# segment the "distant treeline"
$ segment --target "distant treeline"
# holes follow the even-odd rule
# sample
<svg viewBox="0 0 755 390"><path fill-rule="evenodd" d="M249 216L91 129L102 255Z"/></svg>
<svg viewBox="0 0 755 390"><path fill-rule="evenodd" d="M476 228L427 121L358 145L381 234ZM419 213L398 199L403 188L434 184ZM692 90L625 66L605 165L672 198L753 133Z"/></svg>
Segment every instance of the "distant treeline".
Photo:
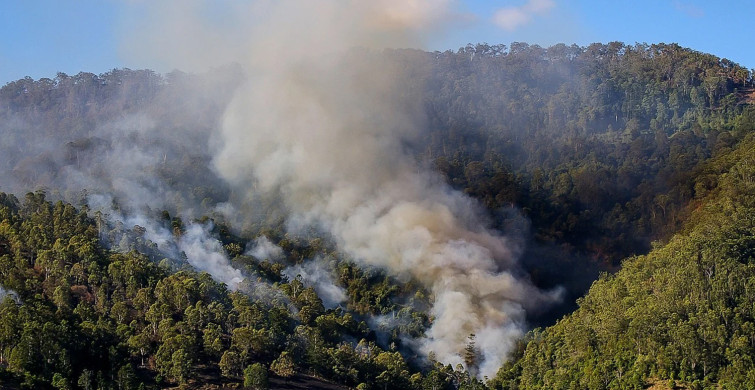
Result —
<svg viewBox="0 0 755 390"><path fill-rule="evenodd" d="M278 199L234 193L212 169L213 134L220 127L224 108L246 76L240 67L231 66L198 75L119 69L100 75L89 73L13 81L0 88L0 190L19 195L0 195L0 286L17 294L0 302L0 384L33 388L135 388L200 383L209 376L223 383L305 372L359 388L473 389L480 388L642 388L657 382L690 388L753 388L754 334L750 278L755 243L752 226L753 204L753 73L735 63L673 44L629 45L614 42L587 46L469 45L456 51L428 52L414 50L356 51L357 55L386 57L409 76L405 92L422 100L424 136L407 146L421 162L438 170L451 185L480 201L489 211L493 225L506 232L517 228L530 242L522 263L539 286L566 285L565 306L532 320L546 323L580 297L601 270L617 270L626 257L622 271L601 277L579 302L580 308L551 327L529 333L513 360L486 386L464 370L410 357L401 340L421 335L431 320L423 311L431 295L411 282L394 280L376 270L362 270L333 250L327 238L304 240L286 235ZM216 221L216 232L236 266L283 291L280 299L263 302L227 288L180 262L159 260L136 231L124 232L86 213L94 192L113 195L109 207L125 209L122 180L130 180L147 195L160 191L165 199L153 213L173 234L182 235L182 217ZM243 255L243 244L260 235L268 236L285 251L286 261L293 264L319 254L333 257L334 279L348 294L347 307L326 310L317 292L281 275L281 265ZM244 199L245 226L227 226L216 206L233 199ZM370 328L368 316L395 315L401 324L386 332ZM474 337L464 361L475 365ZM532 224L522 228L522 215Z"/></svg>

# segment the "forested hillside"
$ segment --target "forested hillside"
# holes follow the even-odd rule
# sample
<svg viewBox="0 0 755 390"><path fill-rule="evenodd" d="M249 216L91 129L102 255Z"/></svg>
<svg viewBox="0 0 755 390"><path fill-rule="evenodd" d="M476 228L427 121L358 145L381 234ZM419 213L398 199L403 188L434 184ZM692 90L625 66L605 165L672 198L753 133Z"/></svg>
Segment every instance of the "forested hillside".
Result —
<svg viewBox="0 0 755 390"><path fill-rule="evenodd" d="M243 386L261 388L308 375L358 389L604 388L646 388L653 384L674 388L755 388L755 333L750 264L755 253L753 73L734 63L672 44L630 45L615 42L587 46L471 45L454 52L354 49L347 61L379 63L405 76L399 96L420 105L417 135L399 139L411 158L481 206L472 210L512 248L507 272L532 284L549 297L537 305L519 300L527 324L542 326L515 342L514 353L494 378L479 375L488 357L478 335L468 334L456 365L441 361L422 344L435 321L436 290L415 275L368 264L343 249L339 238L290 216L292 207L275 194L227 180L217 172L218 131L228 120L224 113L240 86L254 77L235 65L196 75L120 69L99 75L85 73L11 82L0 88L0 223L0 385L11 388L109 389Z"/></svg>
<svg viewBox="0 0 755 390"><path fill-rule="evenodd" d="M236 291L230 292L225 284L215 282L209 274L195 272L188 263L173 264L167 259L161 262L137 251L118 253L101 247L99 234L112 234L82 211L61 202L49 203L41 193L29 193L21 203L12 195L0 194L0 274L4 288L15 293L4 298L0 307L0 381L6 386L32 388L145 388L175 384L223 384L250 380L267 381L268 374L286 378L298 372L329 378L353 387L363 383L400 388L451 379L471 381L465 372L445 371L442 376L411 376L408 364L397 351L377 346L376 330L369 330L362 314L395 309L393 301L402 288L379 273L367 274L343 262L337 266L340 282L350 294L346 307L327 310L313 288L304 286L300 277L288 279L281 274L282 266L249 256L237 255L233 263L250 278ZM427 317L407 307L393 315L403 324L394 331L409 334L420 331ZM316 251L310 244L283 246L291 253L297 250ZM393 337L387 333L382 340L392 342ZM185 234L180 227L175 229L174 235ZM226 245L232 251L233 241Z"/></svg>
<svg viewBox="0 0 755 390"><path fill-rule="evenodd" d="M491 209L515 203L532 218L542 238L562 240L614 263L648 245L651 240L665 237L684 217L683 205L690 200L695 190L691 185L693 168L720 149L730 147L754 125L751 112L740 116L753 85L749 71L733 63L674 45L650 45L596 44L586 47L558 45L547 49L514 42L507 52L503 46L471 45L456 53L437 53L433 59L427 97L433 128L437 129L426 151L459 187L483 200Z"/></svg>
<svg viewBox="0 0 755 390"><path fill-rule="evenodd" d="M751 133L736 149L721 154L706 162L701 177L709 188L699 193L694 201L695 208L681 232L646 255L627 259L616 274L603 276L595 282L586 296L579 299L579 309L545 330L534 330L522 343L519 355L499 372L493 387L512 389L564 389L577 388L594 389L645 388L649 383L661 382L668 388L723 388L742 389L755 387L755 321L753 287L755 279L755 169L755 139Z"/></svg>

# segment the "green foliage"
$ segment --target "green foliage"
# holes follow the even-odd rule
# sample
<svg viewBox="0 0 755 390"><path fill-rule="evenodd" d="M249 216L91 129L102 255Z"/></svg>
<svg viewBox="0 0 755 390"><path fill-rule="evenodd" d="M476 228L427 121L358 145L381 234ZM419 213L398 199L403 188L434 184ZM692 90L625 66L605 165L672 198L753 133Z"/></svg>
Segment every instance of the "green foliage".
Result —
<svg viewBox="0 0 755 390"><path fill-rule="evenodd" d="M503 388L546 389L589 388L642 388L653 381L664 380L670 388L678 386L700 387L701 383L716 383L723 388L748 388L754 385L755 362L751 357L755 355L755 297L751 290L755 275L755 167L755 141L751 135L736 149L709 162L705 170L720 173L718 184L697 200L698 207L681 233L647 255L628 259L616 275L605 275L595 282L587 295L579 301L579 309L544 331L535 331L529 335L526 347L516 363L505 366L498 374L495 383Z"/></svg>
<svg viewBox="0 0 755 390"><path fill-rule="evenodd" d="M267 370L262 364L258 363L254 363L246 368L244 371L244 386L253 390L267 390L269 387Z"/></svg>
<svg viewBox="0 0 755 390"><path fill-rule="evenodd" d="M271 363L270 370L276 375L284 378L288 378L292 376L296 373L296 368L292 358L287 351L283 351L280 356Z"/></svg>
<svg viewBox="0 0 755 390"><path fill-rule="evenodd" d="M408 58L421 57L429 64L422 71L433 128L428 145L423 145L422 155L433 162L453 186L479 199L492 210L513 205L521 207L532 221L538 238L565 243L615 265L626 256L646 252L650 239L664 239L671 235L686 217L685 205L695 195L689 185L694 168L713 154L731 146L741 131L731 131L736 123L746 124L753 110L742 104L751 81L750 71L727 61L672 44L630 45L614 42L585 47L558 45L547 48L515 42L509 49L502 45L468 45L457 52L404 54Z"/></svg>
<svg viewBox="0 0 755 390"><path fill-rule="evenodd" d="M241 359L237 353L233 351L225 351L222 356L219 363L219 367L223 376L231 378L236 376L240 373L241 365Z"/></svg>
<svg viewBox="0 0 755 390"><path fill-rule="evenodd" d="M755 111L744 98L752 86L752 74L734 63L672 44L630 45L615 42L587 46L469 45L456 52L386 51L381 53L417 74L406 85L427 107L427 137L405 146L428 165L434 165L451 185L496 211L492 224L509 234L529 236L507 210L518 208L531 221L534 243L558 247L558 260L575 254L590 259L573 272L612 268L630 254L619 273L602 276L579 302L579 309L549 328L531 331L488 386L496 389L644 388L653 383L696 388L755 388L755 322L754 315L755 195ZM17 292L20 299L0 300L0 381L28 388L92 389L191 386L202 380L201 372L220 372L223 380L263 388L268 369L280 377L309 374L357 388L478 389L486 386L474 377L480 358L473 334L462 357L468 369L407 360L401 353L404 339L421 337L433 319L426 313L433 296L414 281L396 280L380 270L359 268L335 250L335 244L311 231L299 237L284 233L277 200L254 195L260 223L234 228L219 222L212 228L237 267L252 277L235 293L178 259L164 259L141 227L110 226L105 215L62 202L50 203L42 190L18 198L0 192L0 286ZM43 187L60 179L46 164L59 164L32 144L66 144L56 156L65 167L94 163L107 142L91 137L98 125L131 113L144 112L163 127L214 128L239 75L202 79L175 72L163 78L151 71L114 70L100 76L87 73L39 80L22 79L0 88L0 120L24 127L2 132L7 145L18 145L0 164L2 172L12 172L12 190ZM210 168L209 140L197 136L195 149L168 148L155 175L177 199L154 218L177 237L186 232L180 211L194 204L212 222L217 204L234 196ZM314 289L282 275L285 265L317 257L330 258L336 281L348 294L343 308L327 309ZM217 82L218 100L186 107L169 98L198 82ZM244 255L243 244L263 234L285 250L281 263ZM536 284L561 283L563 264L527 265ZM388 329L367 329L366 317L390 314L399 325ZM269 298L255 290L255 281L269 283L282 293ZM390 350L379 347L373 330L382 333ZM87 192L75 194L77 205L86 202Z"/></svg>
<svg viewBox="0 0 755 390"><path fill-rule="evenodd" d="M0 301L0 366L8 379L35 388L49 386L90 389L114 387L128 389L140 386L191 385L199 379L197 374L203 368L217 369L227 381L234 382L244 375L244 368L269 366L274 374L285 377L304 372L350 384L405 383L411 371L399 353L390 353L390 360L373 341L352 345L342 341L346 338L364 338L367 334L366 325L344 309L326 310L313 288L304 286L300 280L282 281L276 286L291 299L256 300L238 291L231 292L204 273L186 270L170 273L139 252L118 253L107 250L100 244L99 234L109 235L111 227L91 219L83 212L63 203L50 204L42 192L28 194L22 204L1 193L0 200L7 201L0 222L0 285L18 292L20 301L9 298ZM365 279L369 297L386 297L399 291L384 274ZM399 316L417 316L415 312L406 308L399 310ZM289 304L299 311L298 320L289 312ZM381 306L387 299L381 298L372 302ZM351 267L357 277L364 277L361 272Z"/></svg>

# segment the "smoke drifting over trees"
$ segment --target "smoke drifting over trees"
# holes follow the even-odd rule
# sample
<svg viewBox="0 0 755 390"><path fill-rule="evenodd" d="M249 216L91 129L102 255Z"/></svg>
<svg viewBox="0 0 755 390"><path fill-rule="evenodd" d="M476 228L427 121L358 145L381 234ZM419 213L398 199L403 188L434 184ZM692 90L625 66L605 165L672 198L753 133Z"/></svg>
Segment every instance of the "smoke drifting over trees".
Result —
<svg viewBox="0 0 755 390"><path fill-rule="evenodd" d="M202 62L205 54L191 56L188 44L220 45L212 61L238 61L242 77L231 67L207 76L203 85L176 71L164 80L150 72L124 75L117 71L101 76L81 74L72 78L64 75L22 92L55 95L55 89L72 88L58 113L65 124L67 116L93 114L84 133L73 123L64 131L74 137L61 148L59 134L45 142L25 144L15 159L7 189L18 190L40 184L101 212L104 218L124 225L124 229L137 230L165 256L184 260L235 290L243 278L241 271L233 268L222 244L210 236L210 227L195 223L184 225L180 236L151 220L158 210L170 209L187 219L209 213L225 221L249 225L256 217L239 213L261 198L281 198L281 216L293 233L312 228L333 237L339 250L363 265L378 267L401 279L415 278L433 293L435 321L420 344L422 353L434 352L441 362L459 364L469 333L476 333L482 350L481 373L492 376L524 329L525 309L558 301L558 292L541 292L524 278L516 265L522 244L490 229L484 213L475 201L446 185L441 177L418 162L407 146L424 138L427 127L419 91L402 88L411 76L401 63L386 59L378 49L416 44L424 32L437 28L452 15L445 2L372 2L368 4L328 2L313 4L284 1L255 3L239 12L257 22L242 31L230 31L235 51L223 46L223 37L212 35L194 11L201 9L201 2L180 13L167 12L160 4L150 11L156 24L180 26L185 37L170 44L165 61L181 61L180 66L191 69ZM15 120L5 122L9 133L37 132L33 113L20 113ZM105 91L108 87L120 90L105 103L112 112L90 108L91 90ZM133 233L114 238L113 247L125 251L133 249ZM160 103L170 111L151 111L149 107L132 108L130 104L141 99ZM343 300L337 286L324 287L330 307ZM327 279L308 280L318 274L304 271L305 280L317 286ZM193 166L192 173L178 172L178 167ZM141 91L122 87L130 82ZM237 88L228 88L232 82L242 82Z"/></svg>
<svg viewBox="0 0 755 390"><path fill-rule="evenodd" d="M433 323L422 343L423 353L434 352L440 361L454 365L464 362L460 356L469 333L477 334L481 342L483 375L494 374L523 328L525 307L545 304L557 299L557 294L545 294L509 271L515 266L519 250L512 242L487 229L474 201L444 185L437 176L421 167L401 146L423 136L423 119L418 96L403 95L399 87L407 76L399 67L374 54L358 55L351 50L355 46L405 42L380 42L389 33L391 39L409 38L417 18L424 19L420 14L406 14L397 2L388 7L337 6L334 2L312 9L292 8L286 1L271 10L273 15L263 27L267 33L251 40L250 80L239 89L224 116L223 135L225 142L214 161L219 173L233 183L252 182L259 191L279 193L296 221L321 228L334 236L339 248L361 263L385 269L399 277L410 276L422 282L434 294ZM286 46L287 50L273 54L267 50ZM369 22L352 24L372 17Z"/></svg>
<svg viewBox="0 0 755 390"><path fill-rule="evenodd" d="M0 301L2 301L6 299L6 297L10 297L11 298L17 302L19 302L18 295L12 290L7 290L0 286Z"/></svg>
<svg viewBox="0 0 755 390"><path fill-rule="evenodd" d="M466 366L474 375L492 377L517 348L532 319L548 322L552 307L573 302L602 269L611 269L622 256L647 251L651 239L664 238L678 227L696 193L712 186L709 177L689 184L694 171L710 156L733 148L753 121L740 92L753 83L750 73L734 64L673 45L594 44L589 47L478 44L445 53L387 49L414 45L455 18L450 1L410 2L256 2L234 9L222 29L201 15L206 3L196 0L177 12L163 4L141 6L149 15L128 49L186 70L225 65L200 74L124 70L8 83L0 95L2 171L2 190L19 193L38 189L86 208L102 241L121 254L141 252L190 288L193 280L180 271L205 271L229 290L185 294L187 302L199 296L216 298L237 314L233 327L220 320L201 329L204 358L213 359L228 376L241 375L241 363L282 361L293 355L299 364L354 385L380 375L354 373L355 367L322 367L324 349L346 362L350 353L370 357L377 347L359 338L372 338L426 368L438 362ZM146 346L134 335L135 357L156 356L161 363L153 368L182 383L186 373L168 361L197 353L166 342L153 320ZM88 287L53 277L63 287L48 290L62 316L70 299L86 301ZM385 383L409 383L401 355L377 351L376 365L397 374ZM191 318L182 294L172 301L165 284L150 286L174 307L173 318ZM44 256L17 249L14 253L34 270L53 269ZM0 255L10 255L18 245L5 239L11 229L0 230ZM238 294L271 304L265 318ZM124 305L97 309L115 318L129 317ZM362 320L375 325L373 336L359 325ZM444 383L462 383L450 369ZM152 319L167 315L152 309ZM40 195L29 194L28 205Z"/></svg>

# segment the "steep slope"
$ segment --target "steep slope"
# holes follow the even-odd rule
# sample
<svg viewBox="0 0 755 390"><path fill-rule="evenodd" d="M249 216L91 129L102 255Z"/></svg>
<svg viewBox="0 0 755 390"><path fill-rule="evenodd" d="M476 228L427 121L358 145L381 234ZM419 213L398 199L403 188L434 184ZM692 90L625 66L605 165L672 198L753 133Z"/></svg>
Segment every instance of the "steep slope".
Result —
<svg viewBox="0 0 755 390"><path fill-rule="evenodd" d="M0 90L0 190L20 194L43 187L48 197L79 205L47 202L44 191L28 194L22 202L0 195L0 385L25 383L26 387L149 387L240 383L244 369L259 364L282 377L295 371L362 388L482 388L470 373L479 372L484 347L482 335L454 332L464 351L452 351L460 364L452 366L422 355L416 345L435 321L429 309L438 296L404 274L394 275L379 267L362 267L340 251L327 232L291 220L279 194L259 193L220 177L213 163L224 109L246 75L232 67L197 76L175 72L162 77L150 71L116 71L9 83ZM530 307L525 319L536 324L551 324L581 295L601 270L617 270L620 258L649 252L651 240L659 239L654 252L625 262L625 271L605 276L580 301L581 309L547 330L534 332L492 385L542 388L640 387L669 380L695 387L695 382L747 387L753 332L748 259L752 256L752 146L755 111L746 103L753 74L730 61L674 45L594 44L589 46L471 45L456 51L428 53L414 50L353 51L354 61L376 60L407 73L398 93L425 109L415 137L400 138L401 155L480 203L480 225L488 225L512 241L516 274L542 288L567 287L561 308ZM331 144L355 136L347 126L339 137L319 139L325 154ZM218 262L225 273L209 275L205 260ZM281 252L256 253L261 241ZM318 83L337 83L342 80L313 77Z"/></svg>
<svg viewBox="0 0 755 390"><path fill-rule="evenodd" d="M755 136L750 135L735 149L708 162L700 178L714 187L695 201L696 207L682 232L648 254L626 260L617 274L602 276L579 302L579 309L551 327L531 333L517 360L507 364L496 377L496 388L559 389L583 388L596 389L643 388L656 381L687 388L755 388Z"/></svg>
<svg viewBox="0 0 755 390"><path fill-rule="evenodd" d="M156 259L132 249L122 253L104 248L100 237L121 234L136 240L128 246L148 249L158 247L142 237L144 231L124 232L88 217L86 212L63 202L49 203L42 193L29 193L21 203L13 196L0 193L0 388L88 388L123 389L236 385L247 376L245 369L259 363L272 384L287 388L303 381L308 387L337 388L326 381L308 378L304 374L330 379L353 387L361 383L386 385L395 388L410 386L410 378L418 384L424 379L399 352L380 348L376 343L378 328L370 330L365 322L340 307L326 310L314 287L305 287L299 276L288 279L281 272L284 266L238 254L233 263L248 278L232 293L225 284L216 282L208 273L198 272L187 262L185 252L157 263ZM395 310L396 283L377 271L367 275L345 262L340 265L344 285L358 284L363 300L357 303L366 311ZM420 327L425 316L405 306L393 319L402 322L401 328ZM162 222L178 237L189 234L181 222L170 218ZM312 249L313 244L287 244L287 257L297 250Z"/></svg>

